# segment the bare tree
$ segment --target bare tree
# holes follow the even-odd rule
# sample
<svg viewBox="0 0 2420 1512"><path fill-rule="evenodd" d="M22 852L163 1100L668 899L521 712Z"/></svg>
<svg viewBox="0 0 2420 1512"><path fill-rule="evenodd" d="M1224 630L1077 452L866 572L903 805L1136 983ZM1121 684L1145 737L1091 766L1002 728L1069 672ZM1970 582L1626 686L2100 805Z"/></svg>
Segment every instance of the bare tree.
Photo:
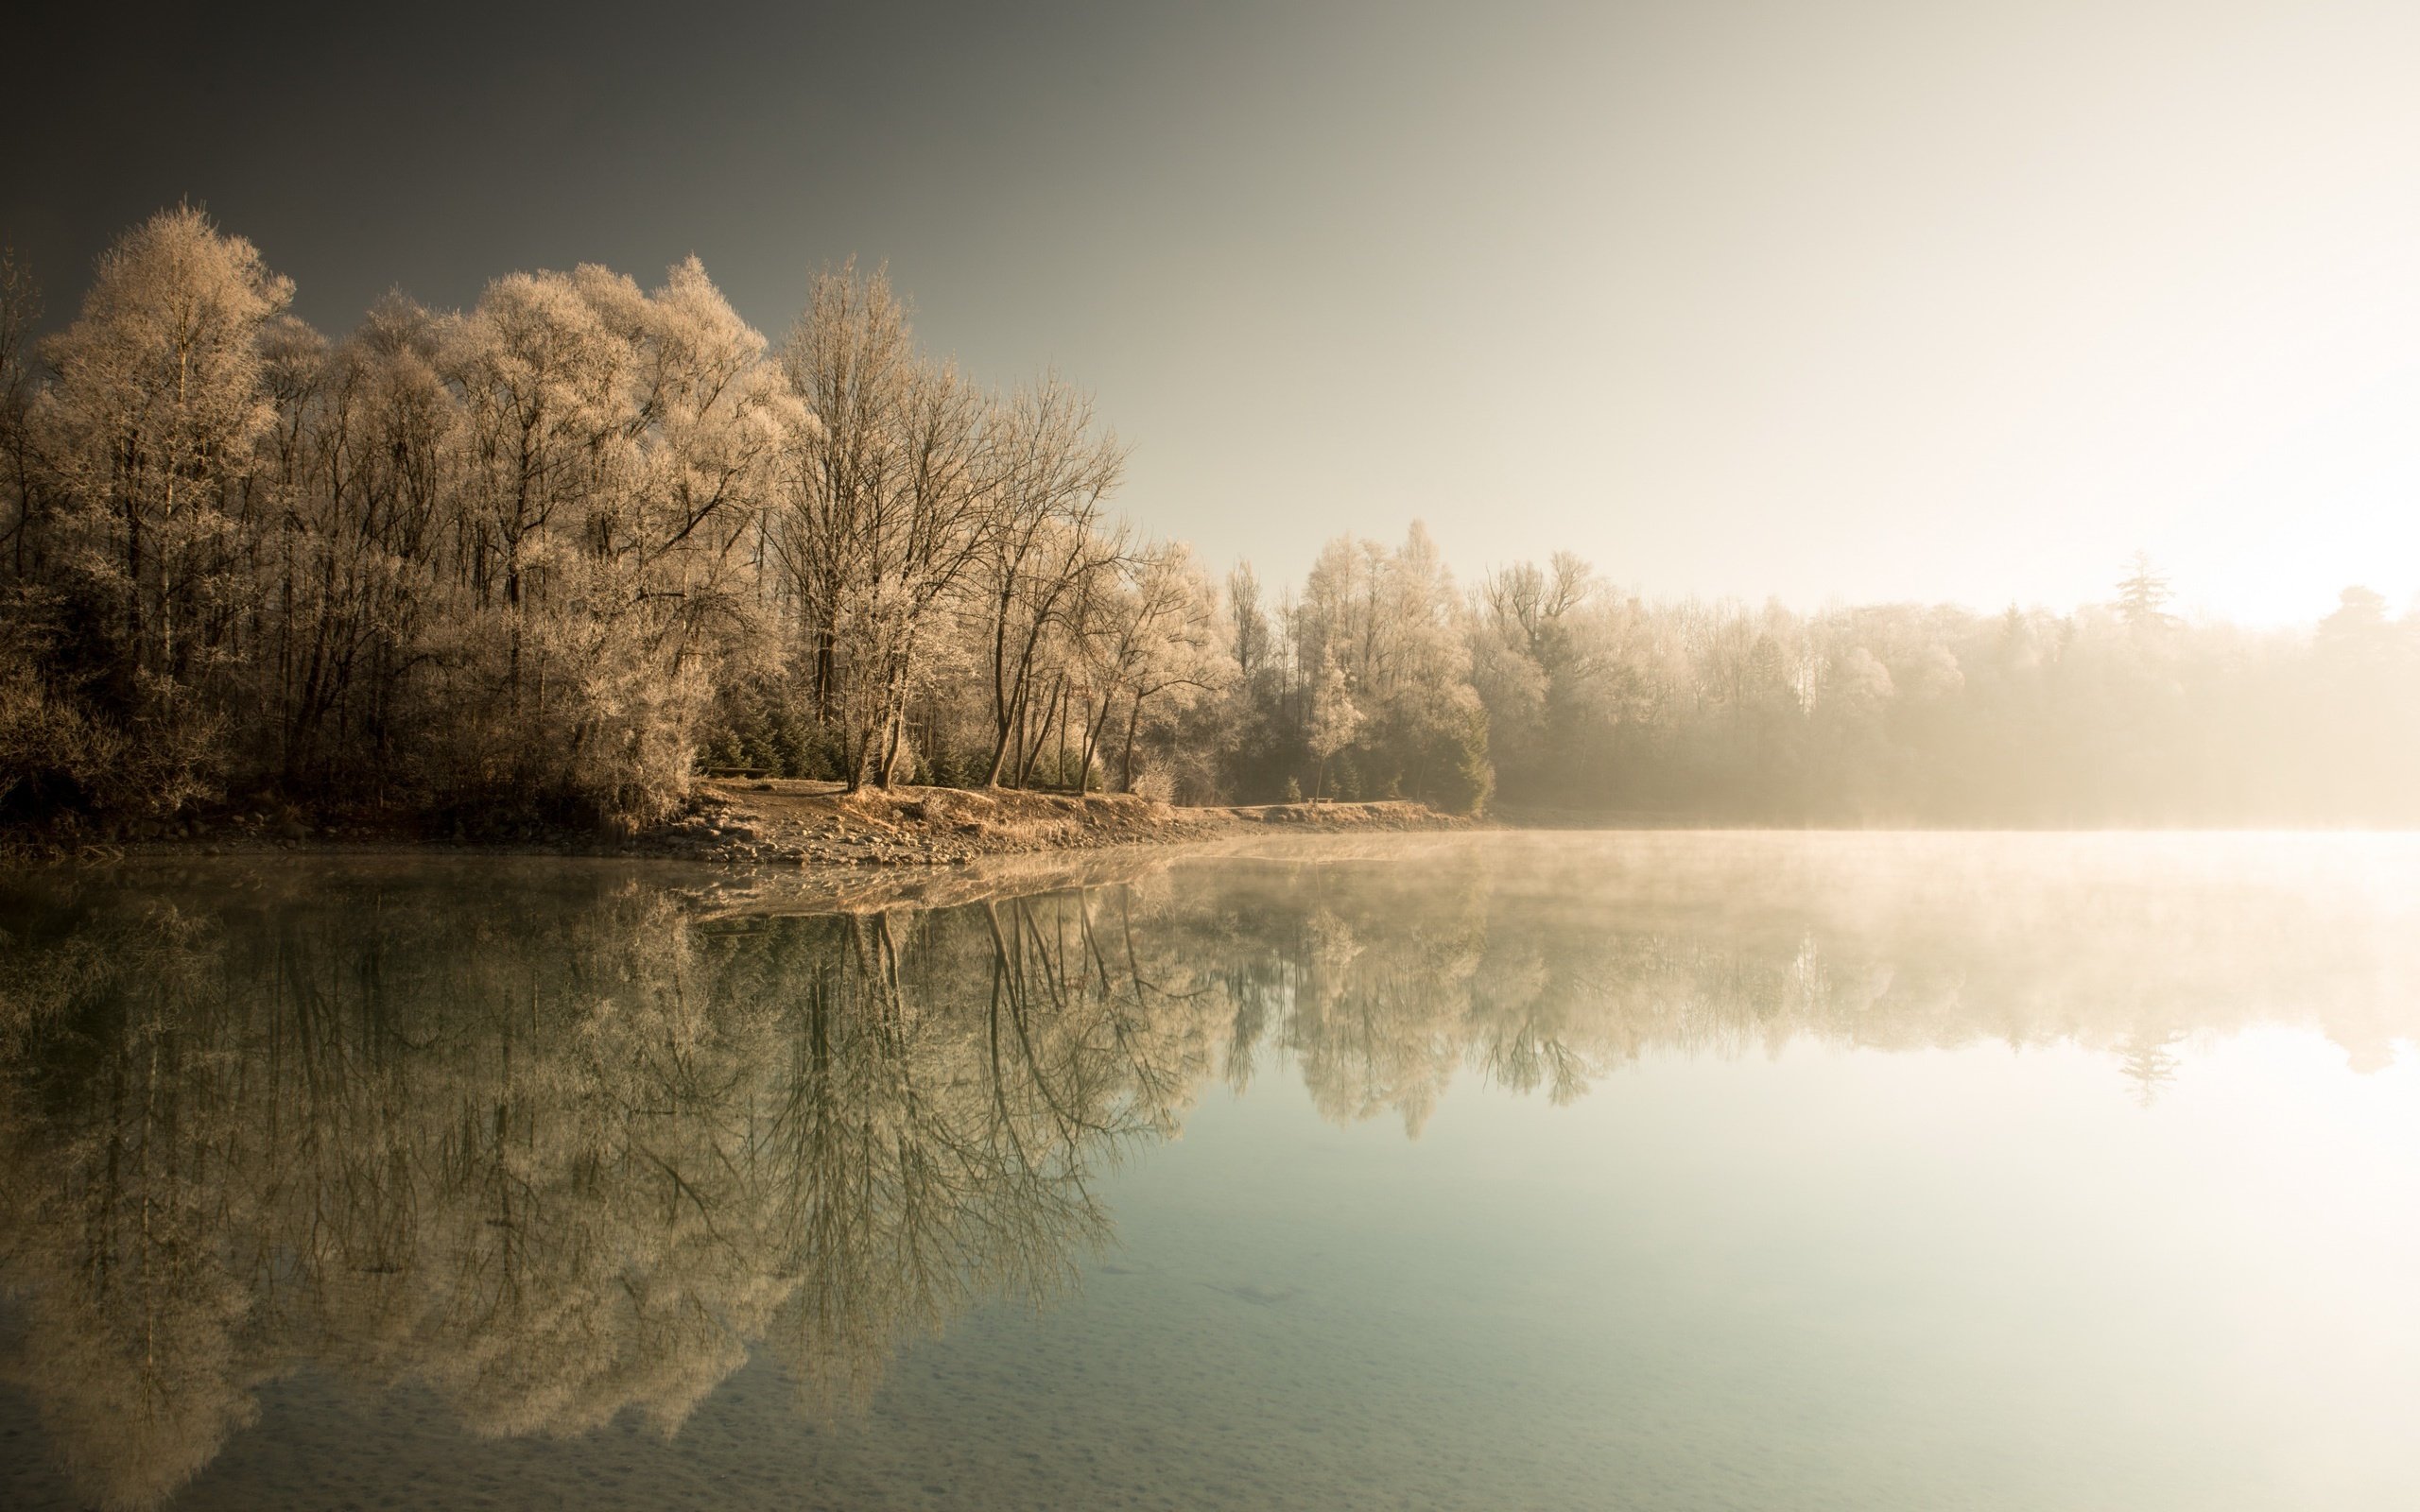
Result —
<svg viewBox="0 0 2420 1512"><path fill-rule="evenodd" d="M914 352L904 311L880 271L863 280L848 266L820 277L782 358L792 389L820 420L790 459L771 541L802 626L813 712L839 731L848 786L872 779L890 786L905 753L906 712L945 610L991 533L994 492L987 472L987 407L981 396L955 369L925 364Z"/></svg>
<svg viewBox="0 0 2420 1512"><path fill-rule="evenodd" d="M0 480L5 480L9 508L5 538L0 538L9 576L20 583L27 579L37 547L32 522L37 504L34 468L27 421L35 393L32 369L32 335L42 317L41 292L29 267L11 248L0 247Z"/></svg>
<svg viewBox="0 0 2420 1512"><path fill-rule="evenodd" d="M1211 589L1183 545L1155 545L1135 556L1108 598L1106 621L1094 645L1091 679L1094 692L1079 770L1080 787L1088 783L1096 756L1121 696L1125 702L1125 720L1118 766L1120 789L1133 792L1135 748L1148 706L1181 692L1206 693L1216 687L1216 602Z"/></svg>
<svg viewBox="0 0 2420 1512"><path fill-rule="evenodd" d="M1037 658L1073 592L1123 562L1128 547L1122 530L1100 531L1105 502L1121 478L1124 455L1114 437L1096 432L1089 401L1053 377L1021 393L1001 418L994 459L994 521L983 564L981 615L988 648L994 740L985 782L995 786L1012 766L1021 783L1065 696L1063 676L1046 697L1041 730L1032 729Z"/></svg>

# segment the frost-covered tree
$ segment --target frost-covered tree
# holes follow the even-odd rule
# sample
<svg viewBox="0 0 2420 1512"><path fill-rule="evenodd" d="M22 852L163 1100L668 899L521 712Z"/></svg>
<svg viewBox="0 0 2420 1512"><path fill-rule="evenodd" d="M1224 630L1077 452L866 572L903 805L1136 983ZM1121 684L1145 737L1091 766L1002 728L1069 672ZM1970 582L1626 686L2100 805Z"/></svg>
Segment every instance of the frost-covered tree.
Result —
<svg viewBox="0 0 2420 1512"><path fill-rule="evenodd" d="M622 832L680 805L701 764L865 782L1106 786L1193 800L1406 797L1471 811L1500 782L1509 808L1763 823L2404 822L2420 817L2420 618L2362 589L2302 629L2264 631L2174 616L2169 581L2138 554L2109 603L2075 610L1661 602L1613 590L1574 556L1496 567L1466 596L1420 526L1396 545L1342 537L1289 583L1237 566L1216 590L1175 544L1150 544L1112 510L1124 452L1080 390L1050 375L1001 398L920 351L888 280L846 266L819 279L777 355L689 260L651 290L600 266L508 275L461 314L387 300L334 340L287 315L289 289L251 246L182 208L130 230L102 260L73 321L31 353L37 299L22 266L0 261L0 819L142 833L219 798L245 810L376 808L500 831L577 819Z"/></svg>
<svg viewBox="0 0 2420 1512"><path fill-rule="evenodd" d="M453 517L456 577L467 604L444 627L439 652L459 683L462 776L471 793L508 791L640 819L659 815L684 791L723 634L741 633L757 598L747 576L778 468L812 427L765 356L765 340L738 319L693 260L677 267L655 294L600 267L511 276L493 284L478 306L446 331L439 369L459 404L460 473Z"/></svg>
<svg viewBox="0 0 2420 1512"><path fill-rule="evenodd" d="M1416 523L1398 550L1347 536L1329 542L1310 570L1296 612L1297 656L1323 682L1332 665L1359 717L1346 744L1358 776L1355 797L1397 796L1428 799L1465 812L1483 802L1489 783L1484 713L1470 683L1472 662L1466 610L1427 531Z"/></svg>
<svg viewBox="0 0 2420 1512"><path fill-rule="evenodd" d="M1158 735L1221 685L1215 592L1183 545L1160 544L1135 554L1117 576L1084 593L1082 752L1078 767L1078 788L1088 787L1097 759L1115 758L1115 780L1120 790L1135 792L1137 750L1147 731ZM1162 742L1163 767L1179 765L1179 751ZM1116 746L1105 748L1104 738L1115 735Z"/></svg>
<svg viewBox="0 0 2420 1512"><path fill-rule="evenodd" d="M38 447L67 513L70 569L111 612L115 670L127 684L149 678L177 686L204 679L240 602L240 569L255 521L249 493L259 444L277 425L262 335L291 300L291 284L268 271L251 242L221 233L199 211L184 208L157 215L104 253L76 321L43 346L57 379L43 394L33 419Z"/></svg>
<svg viewBox="0 0 2420 1512"><path fill-rule="evenodd" d="M937 660L947 616L990 537L995 495L988 468L991 438L986 400L955 368L927 362L914 351L904 310L881 271L864 279L847 267L821 276L784 352L783 366L794 394L820 419L789 456L769 537L797 622L803 686L816 717L836 732L842 776L852 788L870 779L890 786L908 754L908 711Z"/></svg>
<svg viewBox="0 0 2420 1512"><path fill-rule="evenodd" d="M1124 453L1115 437L1098 428L1089 399L1053 376L1020 392L999 416L993 457L994 520L980 567L978 617L988 667L993 737L986 782L1025 781L1051 730L1063 716L1067 685L1064 663L1054 672L1046 654L1067 632L1070 610L1105 576L1123 568L1131 546L1124 528L1106 522L1106 502L1123 477Z"/></svg>
<svg viewBox="0 0 2420 1512"><path fill-rule="evenodd" d="M1331 651L1323 650L1317 679L1312 685L1305 727L1305 745L1316 764L1310 799L1315 804L1322 799L1329 761L1354 742L1363 724L1363 714L1354 700L1343 663Z"/></svg>
<svg viewBox="0 0 2420 1512"><path fill-rule="evenodd" d="M2127 625L2139 631L2160 628L2174 622L2167 608L2172 596L2169 578L2157 571L2148 551L2138 549L2126 560L2125 575L2118 585L2118 610Z"/></svg>

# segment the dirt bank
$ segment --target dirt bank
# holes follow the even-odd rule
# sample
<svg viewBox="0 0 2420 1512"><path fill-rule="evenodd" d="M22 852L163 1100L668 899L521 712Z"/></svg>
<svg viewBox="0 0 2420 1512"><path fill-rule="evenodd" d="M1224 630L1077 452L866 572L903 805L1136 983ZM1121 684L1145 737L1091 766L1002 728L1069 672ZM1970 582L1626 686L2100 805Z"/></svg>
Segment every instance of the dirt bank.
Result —
<svg viewBox="0 0 2420 1512"><path fill-rule="evenodd" d="M639 852L739 862L840 866L954 864L983 856L1194 841L1269 833L1448 830L1468 823L1417 803L1399 801L1185 808L1123 795L1074 795L916 787L846 794L835 784L795 781L717 781L701 783L690 816L643 833L631 843Z"/></svg>

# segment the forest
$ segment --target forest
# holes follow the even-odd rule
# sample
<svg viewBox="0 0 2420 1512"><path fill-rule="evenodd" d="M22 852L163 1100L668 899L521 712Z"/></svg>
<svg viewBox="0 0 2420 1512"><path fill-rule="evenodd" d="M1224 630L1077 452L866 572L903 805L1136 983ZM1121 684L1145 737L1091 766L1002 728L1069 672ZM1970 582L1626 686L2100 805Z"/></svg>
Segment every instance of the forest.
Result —
<svg viewBox="0 0 2420 1512"><path fill-rule="evenodd" d="M10 258L0 276L0 822L122 827L214 804L259 801L484 825L539 820L626 833L678 811L700 772L1139 794L1183 804L1396 798L1549 822L2004 825L2407 823L2420 818L2420 616L2357 586L2317 625L2273 631L2177 614L2169 582L2145 557L2114 569L2110 601L2066 612L1900 604L1803 609L1644 597L1570 554L1458 579L1417 523L1398 544L1338 538L1297 583L1268 587L1247 562L1219 573L1117 511L1126 451L1080 388L1052 374L997 392L920 348L887 276L848 265L820 274L778 343L743 322L693 258L651 289L599 266L504 276L461 313L389 297L337 339L290 315L293 288L251 244L183 207L130 230L99 261L74 318L47 335L33 273Z"/></svg>

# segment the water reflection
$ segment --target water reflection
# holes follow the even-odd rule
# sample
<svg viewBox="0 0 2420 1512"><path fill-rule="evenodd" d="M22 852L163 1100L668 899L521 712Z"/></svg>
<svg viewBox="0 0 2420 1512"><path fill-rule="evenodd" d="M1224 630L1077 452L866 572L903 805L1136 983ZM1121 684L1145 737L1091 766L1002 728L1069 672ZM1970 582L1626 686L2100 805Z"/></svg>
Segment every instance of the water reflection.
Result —
<svg viewBox="0 0 2420 1512"><path fill-rule="evenodd" d="M1141 864L1126 882L932 906L799 914L781 897L709 900L648 874L570 865L49 879L0 894L0 1201L10 1215L0 1273L22 1315L5 1358L82 1493L112 1507L158 1505L251 1419L260 1385L303 1365L375 1385L426 1385L480 1434L580 1434L633 1408L667 1435L754 1349L782 1361L812 1415L862 1405L902 1343L984 1301L1046 1302L1111 1234L1096 1177L1178 1125L1203 1089L1296 1075L1331 1119L1397 1118L1414 1135L1466 1072L1563 1102L1649 1053L1752 1054L1804 1037L1849 1047L2083 1043L2108 1055L2114 1094L2154 1104L2187 1037L2273 1020L2318 1024L2361 1065L2382 1065L2420 1020L2412 856L2394 842L1664 838L1608 844L1552 837L1393 845L1365 859L1232 858Z"/></svg>

